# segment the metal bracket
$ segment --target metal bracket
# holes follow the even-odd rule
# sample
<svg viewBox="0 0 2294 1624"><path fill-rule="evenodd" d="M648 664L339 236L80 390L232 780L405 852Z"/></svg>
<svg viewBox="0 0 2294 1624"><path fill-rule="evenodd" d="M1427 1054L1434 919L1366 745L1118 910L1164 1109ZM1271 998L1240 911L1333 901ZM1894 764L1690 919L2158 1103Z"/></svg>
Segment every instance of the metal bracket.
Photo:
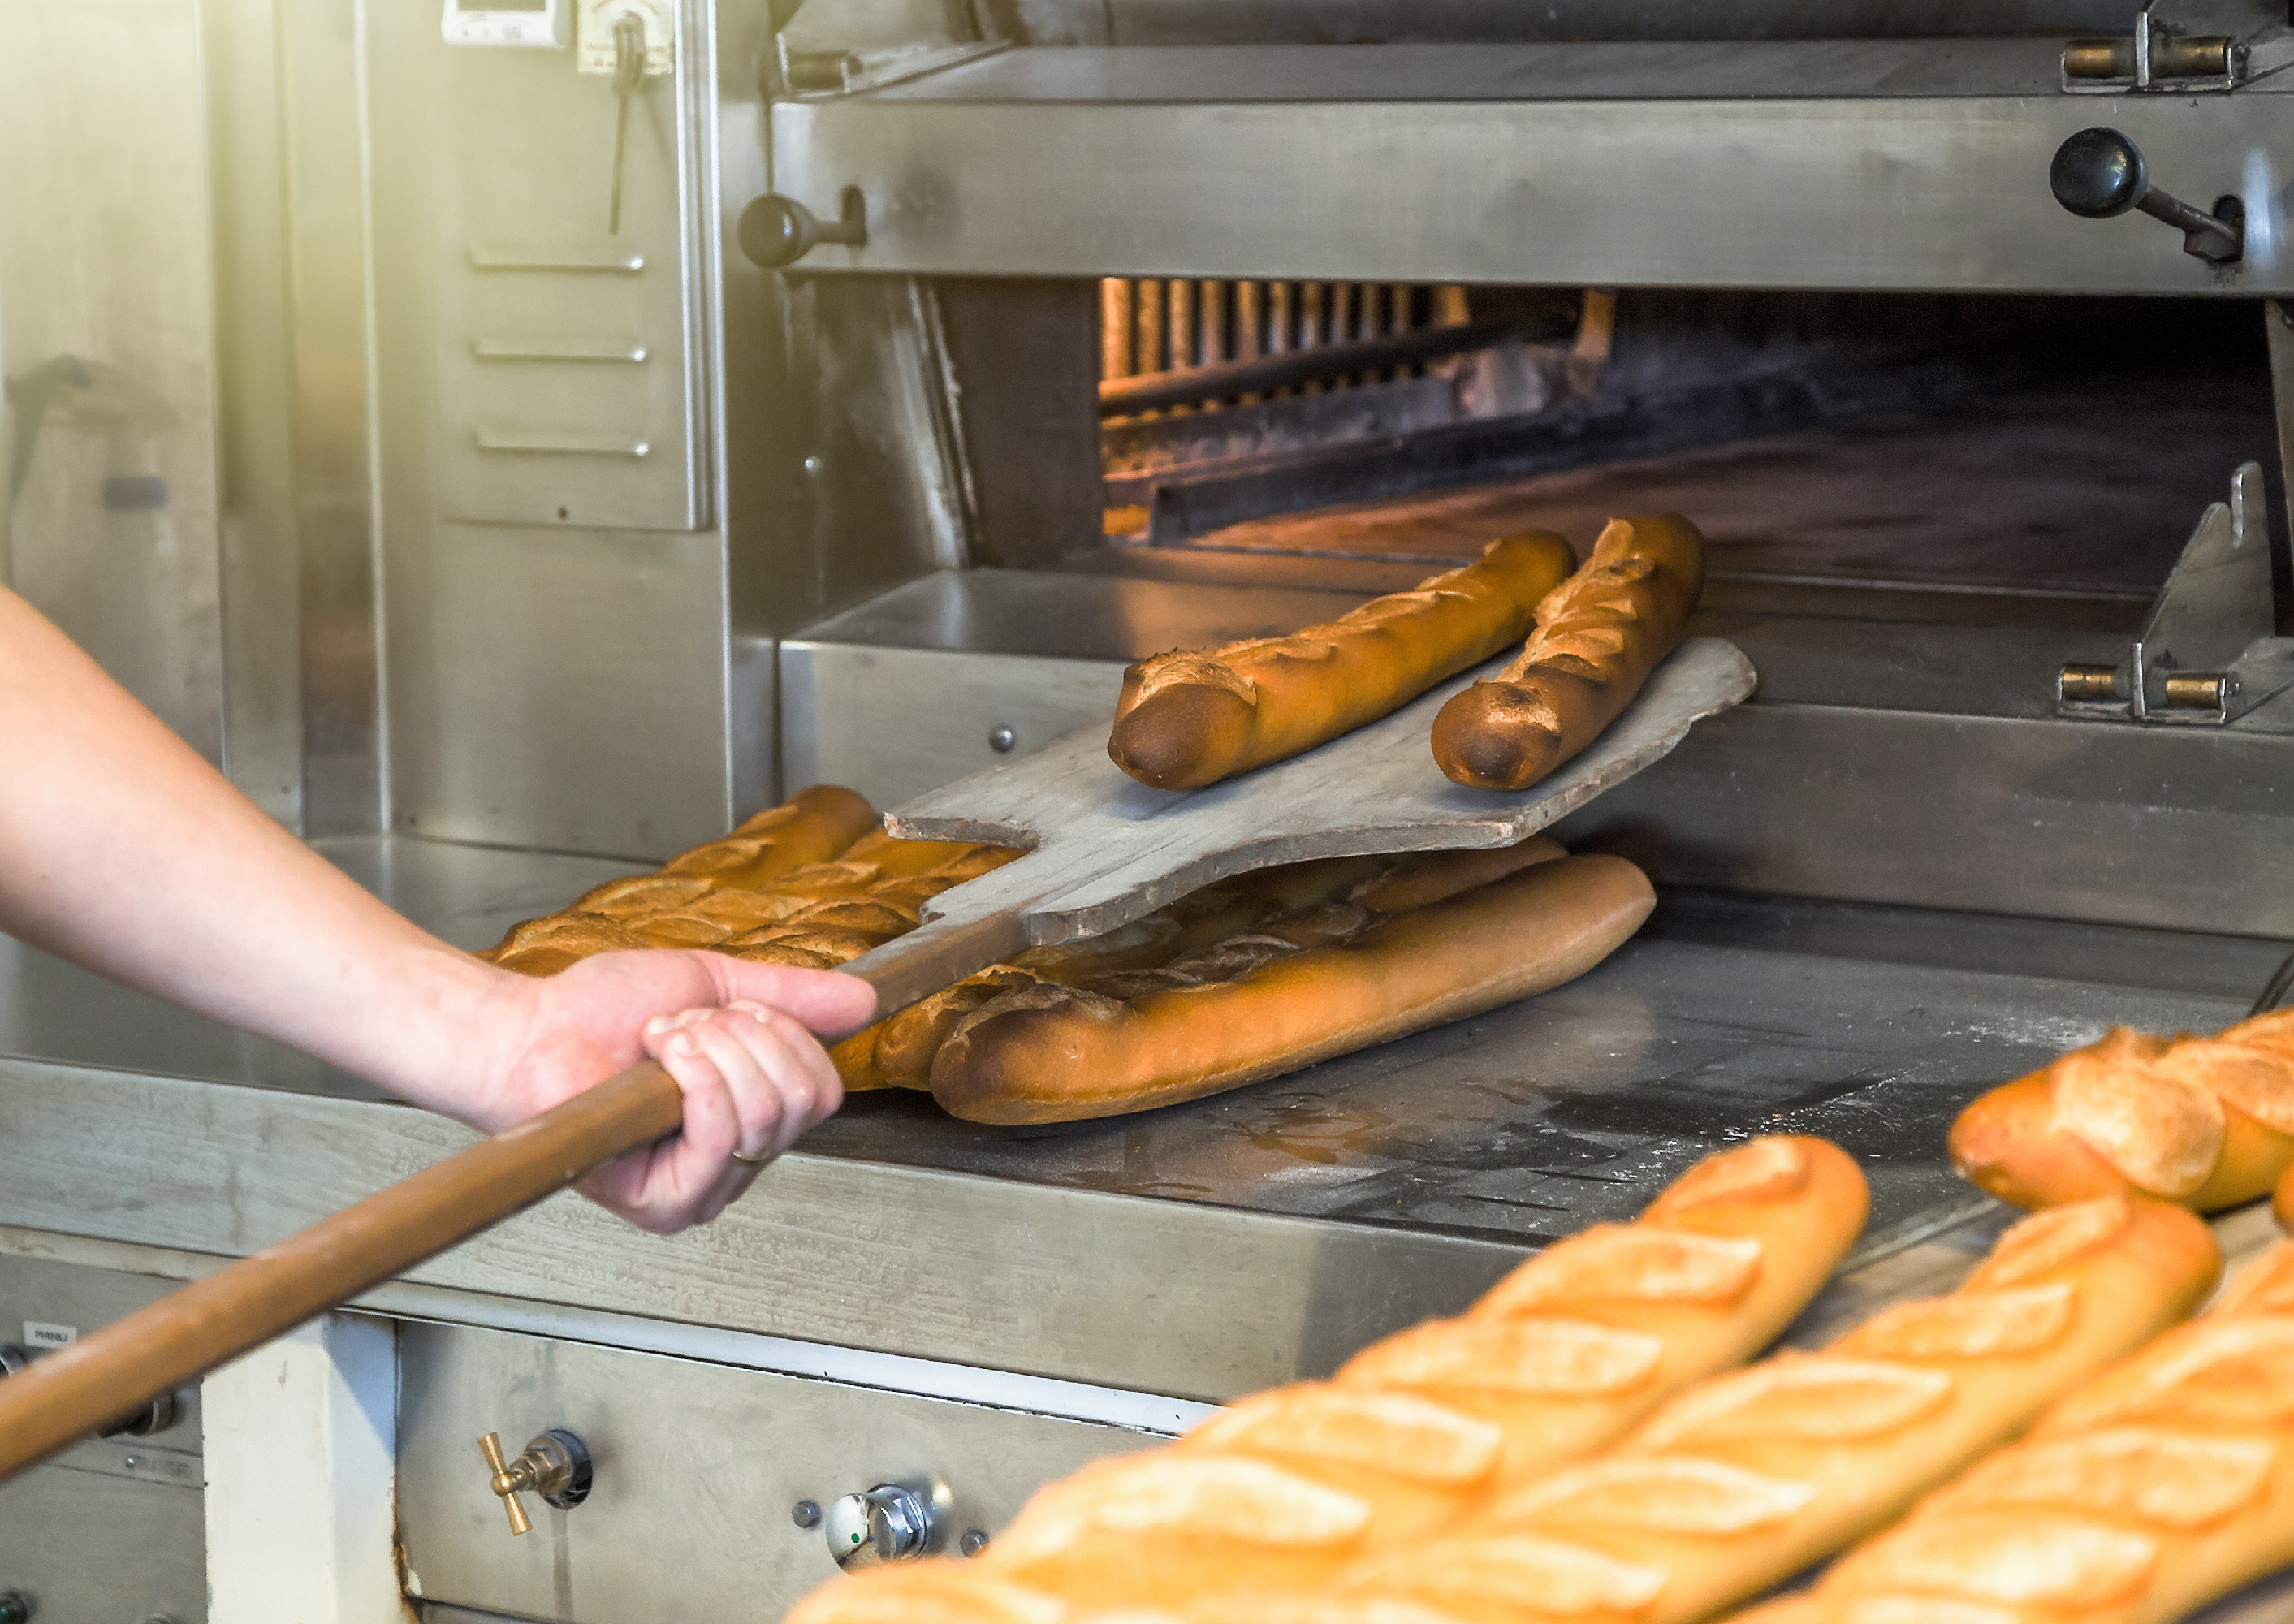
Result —
<svg viewBox="0 0 2294 1624"><path fill-rule="evenodd" d="M2128 37L2075 39L2066 44L2059 63L2060 86L2066 94L2115 95L2132 93L2190 94L2228 93L2294 64L2294 29L2281 22L2262 26L2249 33L2201 32L2162 20L2158 0L2144 5Z"/></svg>
<svg viewBox="0 0 2294 1624"><path fill-rule="evenodd" d="M968 7L949 4L948 0L810 0L780 32L776 40L785 93L800 100L818 100L896 84L1010 49L1011 41L981 37Z"/></svg>
<svg viewBox="0 0 2294 1624"><path fill-rule="evenodd" d="M2249 461L2233 475L2230 500L2209 506L2125 658L2116 665L2067 663L2057 676L2057 710L2064 716L2164 725L2223 726L2294 684L2294 639L2275 637L2270 540L2261 466Z"/></svg>

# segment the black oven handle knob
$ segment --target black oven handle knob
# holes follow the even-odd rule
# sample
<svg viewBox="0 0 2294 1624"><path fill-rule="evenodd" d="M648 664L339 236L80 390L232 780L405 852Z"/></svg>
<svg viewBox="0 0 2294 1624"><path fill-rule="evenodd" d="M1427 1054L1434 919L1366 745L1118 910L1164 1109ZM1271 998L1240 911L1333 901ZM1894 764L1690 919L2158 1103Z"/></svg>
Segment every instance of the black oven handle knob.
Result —
<svg viewBox="0 0 2294 1624"><path fill-rule="evenodd" d="M2215 264L2229 264L2243 256L2244 209L2236 197L2222 198L2210 214L2152 186L2146 160L2133 142L2119 131L2095 126L2072 134L2059 146L2050 166L2050 186L2056 201L2070 213L2087 218L2105 219L2138 210L2184 231L2184 251Z"/></svg>
<svg viewBox="0 0 2294 1624"><path fill-rule="evenodd" d="M865 248L868 240L865 196L858 187L846 187L841 199L842 213L836 220L823 222L809 207L792 198L775 193L761 194L744 207L736 224L737 241L744 256L761 268L779 271L795 264L822 242Z"/></svg>

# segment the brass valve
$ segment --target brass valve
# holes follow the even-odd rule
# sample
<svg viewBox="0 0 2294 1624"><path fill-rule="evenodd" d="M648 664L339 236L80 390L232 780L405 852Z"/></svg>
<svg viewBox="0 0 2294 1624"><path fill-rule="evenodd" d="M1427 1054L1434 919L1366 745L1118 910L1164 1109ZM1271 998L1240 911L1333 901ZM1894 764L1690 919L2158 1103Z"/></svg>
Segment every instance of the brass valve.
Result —
<svg viewBox="0 0 2294 1624"><path fill-rule="evenodd" d="M589 1495L592 1481L591 1459L581 1439L568 1432L552 1429L532 1439L516 1460L505 1464L498 1434L490 1433L477 1441L492 1474L489 1487L503 1501L513 1535L525 1535L533 1527L518 1496L526 1491L539 1493L547 1504L563 1509L580 1505Z"/></svg>

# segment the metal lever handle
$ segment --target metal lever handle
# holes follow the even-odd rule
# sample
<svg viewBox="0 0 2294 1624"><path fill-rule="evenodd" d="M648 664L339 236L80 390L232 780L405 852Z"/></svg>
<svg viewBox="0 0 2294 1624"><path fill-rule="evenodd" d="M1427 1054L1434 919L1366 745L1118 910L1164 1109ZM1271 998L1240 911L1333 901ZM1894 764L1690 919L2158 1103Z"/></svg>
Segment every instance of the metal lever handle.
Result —
<svg viewBox="0 0 2294 1624"><path fill-rule="evenodd" d="M780 194L768 192L754 199L742 210L736 229L744 256L763 269L778 270L794 264L822 241L863 248L868 241L865 196L858 187L846 187L841 199L842 215L836 221L824 222L802 203Z"/></svg>
<svg viewBox="0 0 2294 1624"><path fill-rule="evenodd" d="M2243 207L2235 198L2225 199L2209 214L2152 185L2146 161L2131 140L2115 129L2095 127L2075 133L2060 146L2050 166L2050 187L2056 199L2068 212L2087 218L2111 218L2136 209L2184 231L2185 252L2215 264L2228 264L2242 257L2244 244Z"/></svg>
<svg viewBox="0 0 2294 1624"><path fill-rule="evenodd" d="M552 1506L566 1509L582 1503L590 1491L593 1476L590 1457L581 1439L568 1432L554 1429L533 1438L515 1461L505 1463L498 1434L490 1433L477 1441L491 1473L490 1488L502 1500L514 1537L530 1532L532 1525L519 1497L523 1492L536 1492Z"/></svg>
<svg viewBox="0 0 2294 1624"><path fill-rule="evenodd" d="M907 1486L882 1483L862 1493L845 1495L829 1505L824 1522L824 1531L831 1554L841 1568L850 1571L917 1560L927 1555L933 1534L932 1507L925 1497Z"/></svg>

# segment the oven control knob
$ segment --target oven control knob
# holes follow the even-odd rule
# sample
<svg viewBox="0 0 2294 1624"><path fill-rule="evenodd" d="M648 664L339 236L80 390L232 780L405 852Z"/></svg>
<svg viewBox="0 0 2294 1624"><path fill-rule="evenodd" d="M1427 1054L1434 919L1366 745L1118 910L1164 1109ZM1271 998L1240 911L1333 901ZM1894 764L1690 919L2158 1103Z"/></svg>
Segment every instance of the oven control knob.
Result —
<svg viewBox="0 0 2294 1624"><path fill-rule="evenodd" d="M823 242L865 248L868 240L865 197L858 187L846 187L841 199L841 217L826 222L798 200L776 193L761 194L743 208L736 223L736 239L744 256L763 269L778 270L792 265Z"/></svg>
<svg viewBox="0 0 2294 1624"><path fill-rule="evenodd" d="M591 1490L593 1475L590 1456L581 1439L569 1432L554 1429L533 1438L515 1461L505 1463L498 1434L489 1433L479 1441L479 1447L491 1473L490 1488L502 1500L513 1535L525 1535L532 1526L519 1497L525 1491L538 1492L547 1504L565 1510L582 1504Z"/></svg>
<svg viewBox="0 0 2294 1624"><path fill-rule="evenodd" d="M912 1488L897 1484L881 1484L865 1492L843 1496L827 1506L823 1522L826 1543L840 1567L849 1571L923 1558L933 1540L933 1508L930 1498Z"/></svg>
<svg viewBox="0 0 2294 1624"><path fill-rule="evenodd" d="M20 1344L11 1343L0 1343L0 1378L17 1374L27 1368L31 1361L31 1352ZM5 1624L4 1618L0 1618L0 1624Z"/></svg>

